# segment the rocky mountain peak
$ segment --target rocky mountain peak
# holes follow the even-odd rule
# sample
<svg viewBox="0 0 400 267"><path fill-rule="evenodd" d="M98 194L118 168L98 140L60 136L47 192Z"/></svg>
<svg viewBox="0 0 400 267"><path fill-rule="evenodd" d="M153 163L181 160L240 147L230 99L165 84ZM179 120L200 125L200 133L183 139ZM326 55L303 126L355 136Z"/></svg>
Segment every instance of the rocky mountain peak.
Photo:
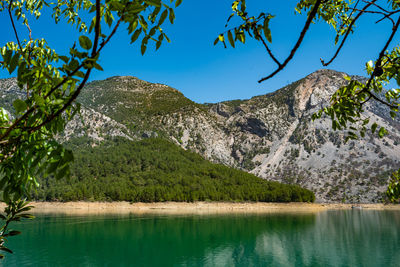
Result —
<svg viewBox="0 0 400 267"><path fill-rule="evenodd" d="M320 108L328 103L333 93L340 87L345 85L348 81L344 79L345 73L339 72L333 70L325 69L321 69L310 74L303 79L295 83L297 85L294 91L295 100L298 110L302 112L309 108L318 106Z"/></svg>

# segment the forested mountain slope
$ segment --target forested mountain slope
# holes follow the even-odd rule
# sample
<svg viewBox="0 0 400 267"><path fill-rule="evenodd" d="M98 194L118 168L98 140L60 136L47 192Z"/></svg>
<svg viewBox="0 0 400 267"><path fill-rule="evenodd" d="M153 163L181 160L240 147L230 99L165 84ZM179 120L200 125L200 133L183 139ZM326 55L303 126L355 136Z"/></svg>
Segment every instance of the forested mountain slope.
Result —
<svg viewBox="0 0 400 267"><path fill-rule="evenodd" d="M315 198L313 193L296 185L288 185L265 180L248 173L218 164L214 164L204 159L196 153L187 151L166 140L158 138L149 138L139 141L132 141L121 138L114 138L104 141L99 145L92 147L86 138L77 138L69 140L68 145L74 152L75 160L72 166L72 176L70 180L63 179L57 180L52 177L42 178L38 181L41 186L33 195L34 199L53 201L74 201L78 200L105 201L157 202L162 201L250 201L279 202L300 201L313 202Z"/></svg>

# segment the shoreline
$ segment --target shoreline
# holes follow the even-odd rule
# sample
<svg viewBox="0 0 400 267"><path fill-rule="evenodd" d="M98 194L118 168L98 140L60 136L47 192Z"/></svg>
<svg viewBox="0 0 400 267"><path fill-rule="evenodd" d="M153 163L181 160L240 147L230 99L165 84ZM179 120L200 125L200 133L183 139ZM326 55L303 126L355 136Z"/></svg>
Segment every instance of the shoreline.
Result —
<svg viewBox="0 0 400 267"><path fill-rule="evenodd" d="M204 214L247 214L290 213L316 213L331 210L350 210L354 206L362 210L400 210L400 205L392 204L353 204L331 203L299 203L295 202L287 203L249 202L236 203L232 202L195 202L191 203L185 202L167 202L145 203L115 202L85 202L32 202L29 204L35 207L28 213L37 214L41 214L50 213L54 214L79 215L110 214ZM2 209L6 206L2 202L0 208Z"/></svg>

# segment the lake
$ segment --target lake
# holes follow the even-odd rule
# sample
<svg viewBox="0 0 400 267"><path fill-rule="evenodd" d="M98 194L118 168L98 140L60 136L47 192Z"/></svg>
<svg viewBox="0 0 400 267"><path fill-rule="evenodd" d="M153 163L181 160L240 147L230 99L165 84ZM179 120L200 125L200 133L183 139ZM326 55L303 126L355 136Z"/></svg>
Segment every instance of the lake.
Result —
<svg viewBox="0 0 400 267"><path fill-rule="evenodd" d="M86 216L40 215L34 220L15 224L14 228L22 231L22 235L10 238L8 245L15 253L6 255L6 259L1 263L6 266L229 266L400 266L400 211L342 210L309 214L203 215L110 215Z"/></svg>

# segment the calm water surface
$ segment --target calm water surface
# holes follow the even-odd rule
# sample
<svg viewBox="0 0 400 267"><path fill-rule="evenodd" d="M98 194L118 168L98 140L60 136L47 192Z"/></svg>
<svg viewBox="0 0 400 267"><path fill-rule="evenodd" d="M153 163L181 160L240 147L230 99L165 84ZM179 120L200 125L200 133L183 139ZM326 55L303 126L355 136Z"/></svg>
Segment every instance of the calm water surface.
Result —
<svg viewBox="0 0 400 267"><path fill-rule="evenodd" d="M10 238L9 247L15 251L13 255L8 255L2 263L5 266L155 266L313 266L400 266L400 211L380 211L350 210L348 211L331 211L309 215L272 214L260 215L194 215L176 216L154 215L67 216L53 215L41 215L33 221L19 223L13 227L23 231L22 235Z"/></svg>

